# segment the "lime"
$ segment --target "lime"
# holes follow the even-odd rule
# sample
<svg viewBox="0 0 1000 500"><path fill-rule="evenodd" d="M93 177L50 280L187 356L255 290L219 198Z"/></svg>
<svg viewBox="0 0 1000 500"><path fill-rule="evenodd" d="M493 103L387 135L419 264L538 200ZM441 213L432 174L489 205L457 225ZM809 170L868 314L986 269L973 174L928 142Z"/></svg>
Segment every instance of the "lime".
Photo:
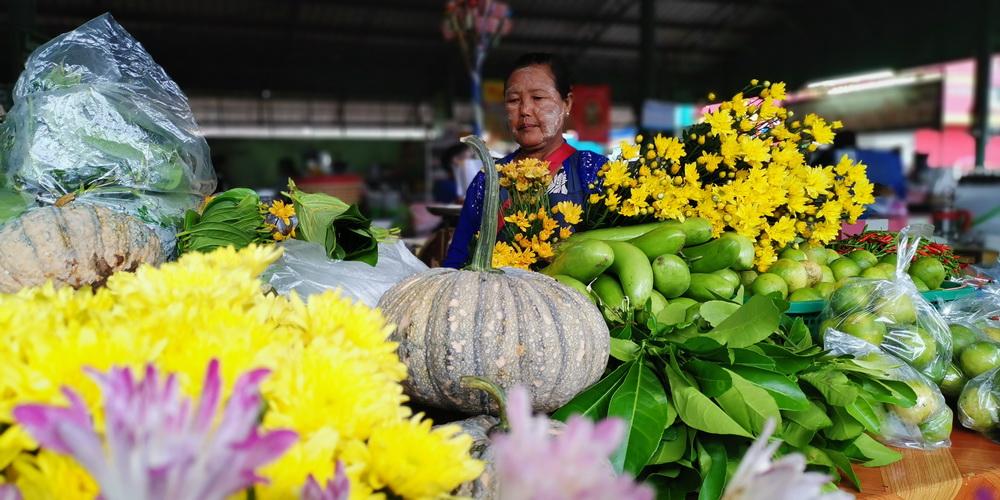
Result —
<svg viewBox="0 0 1000 500"><path fill-rule="evenodd" d="M830 267L826 265L822 265L820 266L822 274L821 278L821 282L828 283L833 283L837 281Z"/></svg>
<svg viewBox="0 0 1000 500"><path fill-rule="evenodd" d="M974 330L965 325L957 323L953 323L948 326L952 336L952 340L954 357L957 359L961 352L970 345L980 340L980 338Z"/></svg>
<svg viewBox="0 0 1000 500"><path fill-rule="evenodd" d="M931 415L928 419L918 425L919 429L924 440L929 443L940 443L949 440L951 435L953 422L953 415L949 408L945 407L943 410Z"/></svg>
<svg viewBox="0 0 1000 500"><path fill-rule="evenodd" d="M903 294L899 294L893 297L884 297L878 300L876 306L876 314L889 320L889 322L896 324L906 324L915 323L917 320L916 308L912 299L909 295Z"/></svg>
<svg viewBox="0 0 1000 500"><path fill-rule="evenodd" d="M813 286L822 280L822 270L819 264L812 261L807 260L802 262L802 264L806 271L807 275L807 286Z"/></svg>
<svg viewBox="0 0 1000 500"><path fill-rule="evenodd" d="M862 271L861 267L853 260L848 258L840 258L830 263L829 265L834 275L835 279L839 280L845 278L858 276Z"/></svg>
<svg viewBox="0 0 1000 500"><path fill-rule="evenodd" d="M802 250L794 248L787 248L779 254L779 258L783 258L798 261L806 261L808 258L807 254Z"/></svg>
<svg viewBox="0 0 1000 500"><path fill-rule="evenodd" d="M832 249L827 249L828 258L827 259L827 264L828 264L842 257L838 252Z"/></svg>
<svg viewBox="0 0 1000 500"><path fill-rule="evenodd" d="M889 405L891 410L905 423L913 425L918 425L926 420L940 408L940 402L938 401L936 391L924 383L911 383L909 384L916 394L916 401L913 406L906 408L896 405Z"/></svg>
<svg viewBox="0 0 1000 500"><path fill-rule="evenodd" d="M825 265L829 260L829 255L825 247L817 245L810 245L805 250L808 260L812 261L820 265Z"/></svg>
<svg viewBox="0 0 1000 500"><path fill-rule="evenodd" d="M947 369L944 377L940 384L940 388L943 394L949 399L954 400L959 396L967 381L967 379L958 367L951 362Z"/></svg>
<svg viewBox="0 0 1000 500"><path fill-rule="evenodd" d="M859 250L855 250L847 254L846 256L856 262L861 268L863 270L871 267L878 263L878 259L871 251L860 249Z"/></svg>
<svg viewBox="0 0 1000 500"><path fill-rule="evenodd" d="M840 321L832 318L827 319L822 321L818 328L817 332L816 332L821 342L825 336L826 332L831 329L834 330L839 330Z"/></svg>
<svg viewBox="0 0 1000 500"><path fill-rule="evenodd" d="M829 299L833 293L835 289L834 284L829 282L821 282L816 285L815 288L820 294L824 299Z"/></svg>
<svg viewBox="0 0 1000 500"><path fill-rule="evenodd" d="M848 316L841 324L838 329L843 332L864 340L869 343L879 347L882 343L886 333L885 324L877 322L875 316L866 312L857 312Z"/></svg>
<svg viewBox="0 0 1000 500"><path fill-rule="evenodd" d="M898 261L898 256L894 252L890 254L885 254L879 259L879 263L888 264L895 268Z"/></svg>
<svg viewBox="0 0 1000 500"><path fill-rule="evenodd" d="M1000 342L1000 328L983 323L980 328L989 338L995 341Z"/></svg>
<svg viewBox="0 0 1000 500"><path fill-rule="evenodd" d="M931 333L925 329L914 325L908 325L902 328L892 330L889 334L892 346L890 350L916 368L921 369L928 367L936 358L938 351L937 341Z"/></svg>
<svg viewBox="0 0 1000 500"><path fill-rule="evenodd" d="M870 279L887 280L891 279L892 275L886 273L881 269L874 267L870 267L870 268L863 270L859 277Z"/></svg>
<svg viewBox="0 0 1000 500"><path fill-rule="evenodd" d="M788 298L790 302L799 302L819 300L823 300L822 294L814 288L802 288L791 293Z"/></svg>
<svg viewBox="0 0 1000 500"><path fill-rule="evenodd" d="M784 258L780 258L768 270L768 272L779 276L787 283L790 292L808 286L808 274L802 262Z"/></svg>
<svg viewBox="0 0 1000 500"><path fill-rule="evenodd" d="M862 281L848 282L844 284L831 295L831 304L835 312L839 314L845 313L865 306L869 302L872 291L872 287L870 283Z"/></svg>
<svg viewBox="0 0 1000 500"><path fill-rule="evenodd" d="M745 287L749 288L758 275L757 271L749 270L747 271L742 271L739 273L740 275L741 284Z"/></svg>
<svg viewBox="0 0 1000 500"><path fill-rule="evenodd" d="M970 378L975 377L992 369L1000 366L1000 347L991 342L975 342L965 348L959 355L959 365L963 372Z"/></svg>
<svg viewBox="0 0 1000 500"><path fill-rule="evenodd" d="M689 308L695 305L700 305L700 303L691 298L685 297L676 297L678 298L668 299L668 305L683 304L685 308Z"/></svg>
<svg viewBox="0 0 1000 500"><path fill-rule="evenodd" d="M912 263L908 271L910 275L919 278L932 290L940 288L946 276L946 271L942 263L933 257L926 256L918 259Z"/></svg>
<svg viewBox="0 0 1000 500"><path fill-rule="evenodd" d="M914 284L918 292L925 292L930 291L929 287L920 279L914 276L910 276L911 280Z"/></svg>
<svg viewBox="0 0 1000 500"><path fill-rule="evenodd" d="M788 287L785 281L779 276L769 272L758 275L756 279L751 286L751 292L755 295L769 295L773 293L778 293L782 299L788 298Z"/></svg>
<svg viewBox="0 0 1000 500"><path fill-rule="evenodd" d="M874 269L878 269L881 270L890 278L894 277L896 272L896 268L894 264L884 263L881 262L871 267Z"/></svg>
<svg viewBox="0 0 1000 500"><path fill-rule="evenodd" d="M968 383L958 399L957 406L960 420L965 427L981 432L987 432L997 424L1000 419L1000 411L997 400L990 390L989 383L975 385Z"/></svg>

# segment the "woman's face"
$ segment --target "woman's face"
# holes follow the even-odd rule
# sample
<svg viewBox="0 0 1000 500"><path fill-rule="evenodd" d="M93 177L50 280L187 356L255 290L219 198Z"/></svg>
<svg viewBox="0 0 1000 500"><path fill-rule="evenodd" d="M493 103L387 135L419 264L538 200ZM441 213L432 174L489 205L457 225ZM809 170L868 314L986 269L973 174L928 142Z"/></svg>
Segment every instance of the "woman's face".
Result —
<svg viewBox="0 0 1000 500"><path fill-rule="evenodd" d="M542 149L561 137L565 120L573 103L571 97L563 99L556 88L552 73L547 66L533 65L513 71L506 83L505 94L505 104L508 122L515 140L522 148L528 151Z"/></svg>

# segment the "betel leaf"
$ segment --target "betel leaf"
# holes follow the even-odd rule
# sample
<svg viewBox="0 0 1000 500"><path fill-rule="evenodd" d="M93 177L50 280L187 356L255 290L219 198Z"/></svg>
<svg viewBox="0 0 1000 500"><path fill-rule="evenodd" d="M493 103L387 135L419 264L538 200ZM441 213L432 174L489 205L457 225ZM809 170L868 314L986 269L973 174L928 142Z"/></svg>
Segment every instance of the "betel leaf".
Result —
<svg viewBox="0 0 1000 500"><path fill-rule="evenodd" d="M813 346L812 338L809 329L801 317L795 317L787 329L786 337L790 343L798 349L805 349Z"/></svg>
<svg viewBox="0 0 1000 500"><path fill-rule="evenodd" d="M698 359L693 359L685 364L685 369L695 380L702 393L710 397L716 397L728 391L732 386L732 380L728 372L714 363L705 362Z"/></svg>
<svg viewBox="0 0 1000 500"><path fill-rule="evenodd" d="M915 393L910 385L900 381L890 380L880 380L864 377L859 377L858 381L863 392L871 397L875 401L883 403L894 404L907 408L913 406L916 401L916 397Z"/></svg>
<svg viewBox="0 0 1000 500"><path fill-rule="evenodd" d="M762 430L766 421L770 419L776 420L777 425L781 426L781 416L779 408L775 400L767 391L748 381L735 372L726 369L732 380L732 387L716 399L720 406L738 423L743 427L754 434L759 434Z"/></svg>
<svg viewBox="0 0 1000 500"><path fill-rule="evenodd" d="M815 401L809 400L807 408L800 411L785 411L783 414L787 420L793 421L807 429L814 430L819 430L831 426L833 423L827 415L825 408Z"/></svg>
<svg viewBox="0 0 1000 500"><path fill-rule="evenodd" d="M844 452L854 460L861 461L866 467L879 467L894 463L902 459L902 454L888 447L866 434L862 434L846 445Z"/></svg>
<svg viewBox="0 0 1000 500"><path fill-rule="evenodd" d="M824 435L830 439L835 440L853 440L864 432L864 426L848 413L843 407L831 406L829 415L833 425L823 430Z"/></svg>
<svg viewBox="0 0 1000 500"><path fill-rule="evenodd" d="M662 383L655 373L645 362L644 357L640 356L632 363L624 380L612 396L608 410L608 415L618 417L624 420L626 430L621 445L611 457L612 464L617 472L626 471L636 476L648 462L657 448L664 431L677 416L668 399Z"/></svg>
<svg viewBox="0 0 1000 500"><path fill-rule="evenodd" d="M723 346L713 339L703 336L694 336L683 341L682 345L686 351L687 350L697 354L706 354L721 350Z"/></svg>
<svg viewBox="0 0 1000 500"><path fill-rule="evenodd" d="M566 421L572 414L580 414L595 420L607 417L607 409L612 395L625 377L632 363L624 363L603 378L580 393L553 414L551 418L561 421Z"/></svg>
<svg viewBox="0 0 1000 500"><path fill-rule="evenodd" d="M636 358L640 350L640 346L631 340L618 338L610 338L610 356L621 361L630 361Z"/></svg>
<svg viewBox="0 0 1000 500"><path fill-rule="evenodd" d="M825 470L829 474L837 478L837 469L836 465L824 451L813 446L807 446L802 451L808 464Z"/></svg>
<svg viewBox="0 0 1000 500"><path fill-rule="evenodd" d="M721 497L725 487L728 458L725 446L719 441L712 439L704 439L697 442L699 468L702 478L702 485L698 496L698 500L717 500Z"/></svg>
<svg viewBox="0 0 1000 500"><path fill-rule="evenodd" d="M778 329L780 318L780 313L773 300L762 296L754 296L720 324L707 333L706 336L734 348L751 346L767 338Z"/></svg>
<svg viewBox="0 0 1000 500"><path fill-rule="evenodd" d="M861 423L868 432L877 434L880 432L881 424L878 414L866 395L862 393L850 404L844 407L845 410L860 423Z"/></svg>
<svg viewBox="0 0 1000 500"><path fill-rule="evenodd" d="M781 373L748 366L734 365L731 369L750 382L762 388L772 395L780 408L784 410L805 410L808 406L808 399L796 382Z"/></svg>
<svg viewBox="0 0 1000 500"><path fill-rule="evenodd" d="M838 371L825 369L813 372L803 373L799 375L800 380L804 380L816 389L831 405L840 406L845 406L853 402L857 397L859 393L858 387L849 380L846 375Z"/></svg>
<svg viewBox="0 0 1000 500"><path fill-rule="evenodd" d="M844 454L836 450L824 449L823 451L832 462L841 472L847 476L856 489L861 490L861 484L859 479L853 470L850 459Z"/></svg>
<svg viewBox="0 0 1000 500"><path fill-rule="evenodd" d="M664 369L669 381L673 401L679 416L687 425L695 429L714 434L726 434L750 438L754 437L729 416L710 399L686 381L684 377L677 367L676 362L672 360Z"/></svg>
<svg viewBox="0 0 1000 500"><path fill-rule="evenodd" d="M648 463L652 465L670 463L676 462L682 458L687 450L687 443L688 439L687 427L681 423L670 427L666 430L655 453Z"/></svg>
<svg viewBox="0 0 1000 500"><path fill-rule="evenodd" d="M701 317L714 327L719 325L741 307L740 305L732 302L716 300L712 300L701 304L699 311Z"/></svg>

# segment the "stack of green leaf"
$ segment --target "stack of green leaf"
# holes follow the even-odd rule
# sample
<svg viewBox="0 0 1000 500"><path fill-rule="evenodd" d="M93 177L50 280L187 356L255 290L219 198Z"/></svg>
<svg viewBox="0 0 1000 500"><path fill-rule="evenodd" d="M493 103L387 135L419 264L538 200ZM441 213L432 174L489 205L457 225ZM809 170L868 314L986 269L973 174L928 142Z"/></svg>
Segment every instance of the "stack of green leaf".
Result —
<svg viewBox="0 0 1000 500"><path fill-rule="evenodd" d="M378 254L377 244L396 235L399 230L390 230L371 225L371 220L363 216L356 205L350 205L335 197L322 193L303 193L289 179L289 193L283 193L292 200L299 220L299 239L324 245L329 258L339 260L353 260L365 262L373 266L377 264Z"/></svg>
<svg viewBox="0 0 1000 500"><path fill-rule="evenodd" d="M208 202L200 214L190 209L185 214L182 232L178 233L179 249L181 253L194 251L203 252L210 252L220 247L232 246L238 249L254 243L272 242L270 232L264 222L264 218L260 206L260 198L254 190L246 188L235 188L217 195Z"/></svg>
<svg viewBox="0 0 1000 500"><path fill-rule="evenodd" d="M910 407L916 403L916 393L904 382L893 380L885 371L849 357L832 357L814 343L804 322L782 315L788 304L772 297L754 296L744 305L741 292L732 301L710 300L699 302L677 299L640 324L630 317L611 327L613 360L605 377L554 414L560 420L577 413L596 419L615 415L627 422L627 438L613 457L614 468L637 475L657 488L659 498L684 498L696 491L700 499L718 499L741 457L769 418L779 422L776 437L784 441L782 452L801 451L811 467L839 479L842 474L860 488L859 482L851 468L851 461L878 467L898 460L902 457L870 436L878 436L882 423L876 410L882 403Z"/></svg>

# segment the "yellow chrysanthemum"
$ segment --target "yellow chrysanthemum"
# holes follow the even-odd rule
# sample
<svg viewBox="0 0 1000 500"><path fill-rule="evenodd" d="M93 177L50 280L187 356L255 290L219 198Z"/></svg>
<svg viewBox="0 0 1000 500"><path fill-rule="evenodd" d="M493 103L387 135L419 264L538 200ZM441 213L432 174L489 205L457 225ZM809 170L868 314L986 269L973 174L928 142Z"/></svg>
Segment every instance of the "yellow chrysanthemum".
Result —
<svg viewBox="0 0 1000 500"><path fill-rule="evenodd" d="M476 478L483 471L483 463L477 460L469 459L456 463L454 456L467 455L472 444L472 437L459 432L458 426L448 425L432 429L430 421L422 420L421 414L412 418L376 429L368 442L369 470L373 484L385 484L395 492L407 498L430 498L443 492L450 491L462 483Z"/></svg>
<svg viewBox="0 0 1000 500"><path fill-rule="evenodd" d="M295 215L294 205L289 204L287 205L281 200L275 200L268 209L268 212L282 220L286 225L291 223L289 219Z"/></svg>
<svg viewBox="0 0 1000 500"><path fill-rule="evenodd" d="M561 213L565 222L572 225L580 223L582 219L582 208L574 202L563 201L556 204L553 210L554 213Z"/></svg>
<svg viewBox="0 0 1000 500"><path fill-rule="evenodd" d="M94 498L97 486L69 458L35 450L36 446L11 419L11 408L24 403L66 404L58 388L65 385L73 387L93 411L98 428L103 424L97 385L81 375L84 365L103 371L114 365L136 368L152 362L165 371L176 372L181 390L190 396L198 392L208 360L218 358L227 385L248 369L263 367L273 370L260 389L267 408L263 424L267 428L284 427L297 431L300 441L291 452L267 468L275 475L274 489L261 491L267 498L288 498L312 472L320 481L332 473L335 460L343 460L352 482L352 497L372 492L372 486L359 480L368 465L346 459L340 442L366 447L377 429L410 421L401 384L407 370L395 354L396 345L388 340L391 327L378 312L329 292L311 296L308 301L264 294L257 276L280 255L280 248L251 246L240 251L224 248L208 254L192 253L158 268L146 266L133 273L116 274L97 292L44 286L0 297L0 329L5 335L0 352L0 398L0 460L0 476L15 477L26 498ZM438 460L468 471L468 451L455 446L438 450ZM416 475L406 487L438 496L449 493L436 478Z"/></svg>

